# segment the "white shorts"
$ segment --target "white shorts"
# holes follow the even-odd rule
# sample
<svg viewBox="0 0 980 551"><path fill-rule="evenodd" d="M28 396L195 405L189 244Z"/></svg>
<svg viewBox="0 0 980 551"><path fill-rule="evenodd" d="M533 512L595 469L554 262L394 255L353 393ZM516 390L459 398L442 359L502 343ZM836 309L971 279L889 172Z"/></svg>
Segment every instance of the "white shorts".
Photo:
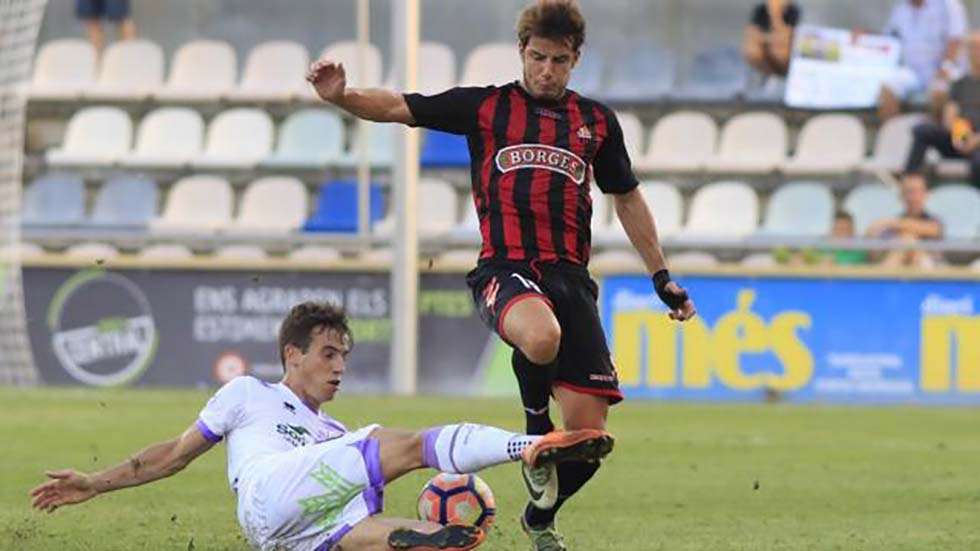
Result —
<svg viewBox="0 0 980 551"><path fill-rule="evenodd" d="M359 522L383 510L383 480L378 440L368 437L379 425L370 425L333 440L260 459L248 468L248 473L239 485L238 506L238 519L251 545L262 550L329 551Z"/></svg>

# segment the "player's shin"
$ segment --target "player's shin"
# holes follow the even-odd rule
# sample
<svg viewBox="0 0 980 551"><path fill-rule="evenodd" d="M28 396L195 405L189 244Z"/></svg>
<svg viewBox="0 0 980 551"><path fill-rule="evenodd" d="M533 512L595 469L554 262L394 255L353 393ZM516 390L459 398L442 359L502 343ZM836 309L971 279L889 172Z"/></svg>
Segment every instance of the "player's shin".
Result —
<svg viewBox="0 0 980 551"><path fill-rule="evenodd" d="M527 433L542 435L554 430L549 411L549 404L554 376L554 364L546 366L535 364L519 351L515 350L512 356L512 366L519 384L522 403L525 412Z"/></svg>
<svg viewBox="0 0 980 551"><path fill-rule="evenodd" d="M511 432L489 426L465 423L430 428L423 432L423 462L426 466L448 473L471 473L498 464L520 460L522 451L540 438Z"/></svg>

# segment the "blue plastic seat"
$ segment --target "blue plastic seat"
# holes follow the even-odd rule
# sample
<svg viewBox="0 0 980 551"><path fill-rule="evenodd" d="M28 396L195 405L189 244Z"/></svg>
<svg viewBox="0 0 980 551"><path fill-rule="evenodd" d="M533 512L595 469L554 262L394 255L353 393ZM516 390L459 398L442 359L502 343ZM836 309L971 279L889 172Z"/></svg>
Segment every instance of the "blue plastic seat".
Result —
<svg viewBox="0 0 980 551"><path fill-rule="evenodd" d="M40 177L33 181L24 192L22 214L22 224L27 227L48 226L71 226L80 224L84 221L85 201L84 182L80 176L71 174L49 174Z"/></svg>
<svg viewBox="0 0 980 551"><path fill-rule="evenodd" d="M470 157L466 137L464 136L430 130L425 133L425 138L420 155L421 166L425 168L469 167Z"/></svg>
<svg viewBox="0 0 980 551"><path fill-rule="evenodd" d="M159 193L155 182L144 178L129 176L120 176L110 180L103 185L96 198L93 212L89 221L90 225L121 227L146 227L157 214Z"/></svg>
<svg viewBox="0 0 980 551"><path fill-rule="evenodd" d="M323 232L356 233L358 228L358 190L356 181L339 180L328 182L321 186L317 199L316 207L313 214L304 225L303 230L307 232ZM370 219L371 225L383 218L385 207L381 187L373 182L370 189Z"/></svg>

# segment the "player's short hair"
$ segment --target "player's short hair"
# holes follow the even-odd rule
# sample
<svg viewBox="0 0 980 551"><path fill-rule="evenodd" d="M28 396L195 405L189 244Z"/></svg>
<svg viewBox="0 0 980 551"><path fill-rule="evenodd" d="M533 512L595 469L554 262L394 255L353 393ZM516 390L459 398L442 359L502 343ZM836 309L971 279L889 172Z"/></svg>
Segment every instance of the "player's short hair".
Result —
<svg viewBox="0 0 980 551"><path fill-rule="evenodd" d="M319 328L330 331L336 331L346 343L349 349L353 347L353 336L350 330L346 313L341 306L326 302L307 301L294 306L287 315L280 326L278 339L280 357L283 368L285 369L285 350L288 345L293 345L306 353L313 339L314 331Z"/></svg>
<svg viewBox="0 0 980 551"><path fill-rule="evenodd" d="M517 24L517 31L519 43L522 49L526 46L531 37L539 37L557 41L568 40L573 50L578 51L585 41L585 21L576 0L538 0L521 11Z"/></svg>

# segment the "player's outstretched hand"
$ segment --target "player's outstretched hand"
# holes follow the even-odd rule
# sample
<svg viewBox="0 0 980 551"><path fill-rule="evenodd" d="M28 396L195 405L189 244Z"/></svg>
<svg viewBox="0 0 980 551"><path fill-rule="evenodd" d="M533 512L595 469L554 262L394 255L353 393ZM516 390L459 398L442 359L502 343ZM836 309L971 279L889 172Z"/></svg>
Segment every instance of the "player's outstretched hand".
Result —
<svg viewBox="0 0 980 551"><path fill-rule="evenodd" d="M679 307L671 309L668 315L671 319L679 321L686 321L696 315L696 309L692 300L688 297ZM676 282L670 281L666 286L667 291L679 296L687 296L686 291L679 286Z"/></svg>
<svg viewBox="0 0 980 551"><path fill-rule="evenodd" d="M341 63L325 59L321 59L312 64L306 76L306 80L311 83L319 96L324 100L330 102L335 102L342 97L346 87L346 71Z"/></svg>
<svg viewBox="0 0 980 551"><path fill-rule="evenodd" d="M69 469L68 470L50 471L45 473L50 480L36 487L30 493L32 500L32 506L37 509L51 513L59 507L66 505L81 503L94 497L97 493L88 475Z"/></svg>

